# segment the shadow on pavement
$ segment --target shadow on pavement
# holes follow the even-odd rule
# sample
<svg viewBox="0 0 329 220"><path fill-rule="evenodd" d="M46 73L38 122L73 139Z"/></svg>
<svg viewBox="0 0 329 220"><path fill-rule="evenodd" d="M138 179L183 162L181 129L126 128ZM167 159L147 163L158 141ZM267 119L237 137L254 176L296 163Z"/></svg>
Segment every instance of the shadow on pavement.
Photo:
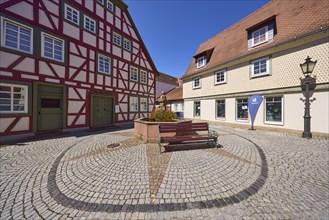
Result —
<svg viewBox="0 0 329 220"><path fill-rule="evenodd" d="M1 137L0 142L0 148L12 145L17 145L21 146L28 145L28 142L40 141L50 139L58 139L72 137L78 137L76 138L82 137L110 132L126 131L127 130L133 129L134 126L132 122L128 124L124 124L122 125L118 124L110 126L94 128L89 128L77 130L58 131L41 133L33 134L29 136L23 136L15 138L8 137Z"/></svg>

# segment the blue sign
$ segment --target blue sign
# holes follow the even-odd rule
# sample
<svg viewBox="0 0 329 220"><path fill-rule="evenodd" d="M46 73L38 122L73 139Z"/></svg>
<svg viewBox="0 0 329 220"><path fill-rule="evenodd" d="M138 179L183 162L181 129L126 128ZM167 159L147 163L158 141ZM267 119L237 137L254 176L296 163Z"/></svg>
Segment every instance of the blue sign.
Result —
<svg viewBox="0 0 329 220"><path fill-rule="evenodd" d="M248 107L251 120L252 125L252 129L253 129L253 125L255 117L259 107L263 100L263 97L260 95L253 95L249 97L248 103Z"/></svg>

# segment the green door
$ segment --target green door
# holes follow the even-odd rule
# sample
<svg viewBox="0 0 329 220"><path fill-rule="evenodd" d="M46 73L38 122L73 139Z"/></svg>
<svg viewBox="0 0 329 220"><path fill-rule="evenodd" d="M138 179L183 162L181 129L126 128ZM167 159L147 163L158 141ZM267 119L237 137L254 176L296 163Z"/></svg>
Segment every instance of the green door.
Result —
<svg viewBox="0 0 329 220"><path fill-rule="evenodd" d="M63 128L63 89L62 87L39 85L38 92L38 108L37 127L37 131L42 131L59 130Z"/></svg>
<svg viewBox="0 0 329 220"><path fill-rule="evenodd" d="M111 97L97 96L93 96L93 101L92 105L93 109L93 120L92 125L95 126L102 126L106 125L113 124L113 98Z"/></svg>

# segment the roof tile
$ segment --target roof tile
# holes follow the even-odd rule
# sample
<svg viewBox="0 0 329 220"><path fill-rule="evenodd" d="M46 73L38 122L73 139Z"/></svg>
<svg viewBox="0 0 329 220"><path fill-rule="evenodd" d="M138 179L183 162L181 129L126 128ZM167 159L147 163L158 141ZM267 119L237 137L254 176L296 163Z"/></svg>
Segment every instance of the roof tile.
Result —
<svg viewBox="0 0 329 220"><path fill-rule="evenodd" d="M186 77L195 73L206 70L242 56L247 55L256 51L264 49L304 35L321 29L319 27L328 27L329 21L329 15L328 11L329 7L329 1L325 0L273 0L268 3L248 16L229 27L225 30L200 45L195 54L199 54L212 48L215 47L212 55L206 66L201 69L195 69L195 58L193 58L183 77ZM273 40L253 48L248 48L247 44L248 34L247 29L273 16L275 16L276 26L276 33Z"/></svg>

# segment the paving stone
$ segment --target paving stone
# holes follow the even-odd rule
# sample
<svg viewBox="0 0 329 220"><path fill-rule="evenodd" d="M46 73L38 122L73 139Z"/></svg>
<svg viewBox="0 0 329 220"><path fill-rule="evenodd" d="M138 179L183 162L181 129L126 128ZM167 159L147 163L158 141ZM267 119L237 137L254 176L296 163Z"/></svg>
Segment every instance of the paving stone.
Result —
<svg viewBox="0 0 329 220"><path fill-rule="evenodd" d="M0 219L38 219L42 218L51 219L214 219L329 219L329 213L329 174L328 139L314 139L310 140L277 132L253 131L216 126L212 128L219 131L219 143L225 147L217 149L201 144L193 145L193 150L186 149L181 150L179 146L170 148L169 152L159 155L157 146L153 144L145 144L134 137L131 131L99 133L86 133L79 135L65 135L58 138L32 141L23 145L13 145L0 148ZM122 143L118 148L106 148L112 143Z"/></svg>

